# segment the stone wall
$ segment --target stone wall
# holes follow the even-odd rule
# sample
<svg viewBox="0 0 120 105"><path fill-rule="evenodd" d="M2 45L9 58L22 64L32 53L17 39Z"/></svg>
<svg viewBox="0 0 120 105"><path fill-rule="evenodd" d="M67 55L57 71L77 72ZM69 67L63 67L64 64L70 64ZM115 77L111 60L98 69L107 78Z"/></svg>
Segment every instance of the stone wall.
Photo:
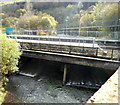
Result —
<svg viewBox="0 0 120 105"><path fill-rule="evenodd" d="M120 86L117 84L120 83L119 79L118 78L119 76L117 75L120 75L120 66L117 71L112 75L102 87L90 98L86 104L87 105L94 105L92 104L97 105L99 103L109 103L109 105L113 105L113 103L120 103L120 101L118 100L120 97L120 93L118 93L120 90Z"/></svg>

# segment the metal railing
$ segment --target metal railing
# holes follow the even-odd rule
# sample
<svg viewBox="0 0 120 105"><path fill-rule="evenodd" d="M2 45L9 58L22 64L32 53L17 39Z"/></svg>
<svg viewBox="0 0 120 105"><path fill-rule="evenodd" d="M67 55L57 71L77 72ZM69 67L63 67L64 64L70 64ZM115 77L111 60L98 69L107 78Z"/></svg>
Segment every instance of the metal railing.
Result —
<svg viewBox="0 0 120 105"><path fill-rule="evenodd" d="M42 36L38 35L7 35L8 38L16 39L27 40L43 41L49 41L64 42L79 43L91 43L95 44L95 38L93 37L86 37L88 38L81 36L83 37L79 37L67 36L49 36L51 35L47 36L41 35Z"/></svg>
<svg viewBox="0 0 120 105"><path fill-rule="evenodd" d="M80 32L77 30L78 31L74 30L76 31L72 30L15 30L14 29L13 34L18 35L42 35L43 37L43 35L47 36L45 35L49 36L47 35L54 36L66 36L81 37L93 37L97 38L112 39L119 40L120 38L120 32L115 31L117 32L107 31L80 31Z"/></svg>
<svg viewBox="0 0 120 105"><path fill-rule="evenodd" d="M118 55L117 56L118 47L117 49L113 48L107 48L107 46L101 45L97 43L95 38L93 37L76 37L68 36L70 37L66 36L47 36L31 35L7 35L8 38L15 39L20 43L22 43L23 49L25 48L26 49L41 50L50 51L66 53L73 54L91 55L93 56L93 55L97 57L101 57L113 59L116 59ZM24 44L25 42L25 46Z"/></svg>

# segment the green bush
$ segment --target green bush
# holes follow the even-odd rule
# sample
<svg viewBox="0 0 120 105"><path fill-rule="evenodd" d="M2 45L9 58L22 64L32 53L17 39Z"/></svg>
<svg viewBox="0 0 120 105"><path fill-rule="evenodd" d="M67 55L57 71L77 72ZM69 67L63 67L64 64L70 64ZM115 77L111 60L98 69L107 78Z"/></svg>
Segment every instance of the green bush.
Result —
<svg viewBox="0 0 120 105"><path fill-rule="evenodd" d="M0 71L2 75L2 80L3 84L6 84L7 80L6 75L8 75L17 71L18 71L18 66L17 68L18 62L19 57L20 59L21 52L19 48L19 44L14 40L12 40L8 39L5 35L0 35L0 56L1 60L0 58L1 62L0 67Z"/></svg>

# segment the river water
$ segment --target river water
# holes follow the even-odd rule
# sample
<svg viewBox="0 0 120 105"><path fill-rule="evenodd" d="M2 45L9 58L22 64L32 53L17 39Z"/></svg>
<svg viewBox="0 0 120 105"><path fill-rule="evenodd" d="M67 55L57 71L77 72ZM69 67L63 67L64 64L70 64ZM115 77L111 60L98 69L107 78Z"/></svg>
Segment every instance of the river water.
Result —
<svg viewBox="0 0 120 105"><path fill-rule="evenodd" d="M84 103L98 90L93 89L89 89L81 87L78 88L74 87L66 86L62 86L62 77L63 73L61 67L62 64L53 62L51 63L48 61L41 60L37 59L31 59L31 58L24 61L24 64L20 69L21 74L26 74L28 76L23 75L14 75L9 78L10 80L8 84L7 90L19 100L19 103ZM83 67L79 68L81 67L72 66L71 68L70 66L67 68L75 69L77 72L77 68L76 70L75 67L83 70ZM73 81L75 80L74 78L70 79L69 78L71 77L71 73L69 73L70 75L67 81L69 84L69 81ZM80 74L79 75L76 71L76 76L74 73L73 77L81 77ZM83 73L84 77L85 78L90 80L89 76L85 77L86 76L85 73ZM104 83L106 79L105 77L104 81ZM28 77L29 74L30 77ZM91 80L93 81L92 78ZM88 73L87 75L89 75ZM82 77L83 79L83 76Z"/></svg>

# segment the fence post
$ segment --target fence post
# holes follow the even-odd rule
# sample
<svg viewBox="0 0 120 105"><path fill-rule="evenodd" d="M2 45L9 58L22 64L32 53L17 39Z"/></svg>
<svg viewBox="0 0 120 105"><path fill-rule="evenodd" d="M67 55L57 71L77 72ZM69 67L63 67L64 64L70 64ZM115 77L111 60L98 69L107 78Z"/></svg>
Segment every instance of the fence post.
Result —
<svg viewBox="0 0 120 105"><path fill-rule="evenodd" d="M94 49L95 39L95 38L93 38L93 47Z"/></svg>
<svg viewBox="0 0 120 105"><path fill-rule="evenodd" d="M111 59L113 59L113 50L114 52L113 48L111 54Z"/></svg>

